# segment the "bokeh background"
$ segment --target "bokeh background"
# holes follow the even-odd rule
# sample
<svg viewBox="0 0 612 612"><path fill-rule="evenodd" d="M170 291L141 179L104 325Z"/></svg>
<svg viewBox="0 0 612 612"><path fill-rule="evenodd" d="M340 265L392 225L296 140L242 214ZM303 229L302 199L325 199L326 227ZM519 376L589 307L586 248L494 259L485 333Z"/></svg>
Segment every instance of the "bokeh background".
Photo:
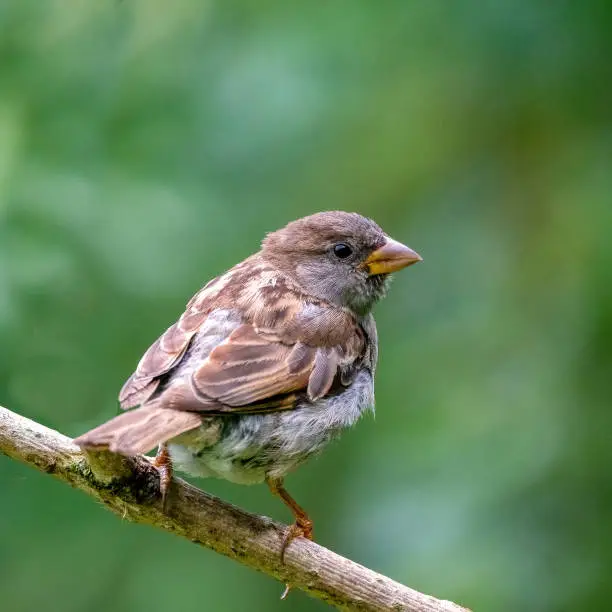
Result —
<svg viewBox="0 0 612 612"><path fill-rule="evenodd" d="M150 342L172 321L201 284L257 249L262 235L301 215L337 208L362 212L423 254L425 262L398 275L388 299L377 308L381 349L377 386L377 412L287 480L289 488L314 517L320 543L418 589L485 611L604 610L612 597L612 197L612 4L604 1L341 1L313 3L183 0L1 0L0 15L0 403L72 436L116 414L116 392ZM167 610L325 610L325 606L297 592L280 604L281 584L166 533L122 522L79 492L0 457L0 589L3 611L161 612ZM287 511L264 489L203 480L202 487L248 509L288 521Z"/></svg>

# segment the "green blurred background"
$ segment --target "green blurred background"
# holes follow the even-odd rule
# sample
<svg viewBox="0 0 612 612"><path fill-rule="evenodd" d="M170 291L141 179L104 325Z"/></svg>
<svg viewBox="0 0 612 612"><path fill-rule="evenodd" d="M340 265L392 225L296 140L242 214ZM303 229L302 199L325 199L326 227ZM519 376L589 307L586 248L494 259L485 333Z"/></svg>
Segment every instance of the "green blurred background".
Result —
<svg viewBox="0 0 612 612"><path fill-rule="evenodd" d="M257 249L262 235L296 217L326 209L354 210L375 218L388 232L420 251L426 262L399 274L387 299L377 307L381 352L377 383L377 412L287 480L289 489L313 515L319 542L413 587L482 611L604 610L612 597L612 240L612 4L604 1L339 1L310 3L185 0L0 0L0 404L73 436L116 414L116 393L149 343L180 313L186 301L204 282ZM171 535L122 522L79 492L3 457L0 461L0 589L2 609L12 612L63 611L161 612L168 610L325 610L325 606L297 592L281 604L281 584ZM248 509L288 521L288 512L264 488L201 480L202 487Z"/></svg>

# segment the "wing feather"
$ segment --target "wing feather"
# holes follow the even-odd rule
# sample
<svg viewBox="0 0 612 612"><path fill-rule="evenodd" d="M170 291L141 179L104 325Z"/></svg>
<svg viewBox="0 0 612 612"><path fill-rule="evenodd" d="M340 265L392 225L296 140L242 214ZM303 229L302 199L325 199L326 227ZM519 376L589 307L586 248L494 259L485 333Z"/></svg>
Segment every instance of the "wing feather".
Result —
<svg viewBox="0 0 612 612"><path fill-rule="evenodd" d="M317 350L313 369L309 377L307 390L309 399L313 401L325 396L331 388L337 371L338 363L338 356L335 350L327 348Z"/></svg>
<svg viewBox="0 0 612 612"><path fill-rule="evenodd" d="M192 373L192 382L198 393L228 406L239 407L255 403L282 394L294 392L306 388L314 363L315 351L304 351L299 360L290 360L295 347L261 338L252 325L244 324L231 334L227 341L215 348L204 363Z"/></svg>
<svg viewBox="0 0 612 612"><path fill-rule="evenodd" d="M313 402L329 393L335 379L363 357L364 337L359 323L346 311L306 297L284 277L253 259L248 266L244 263L210 283L191 299L184 313L145 353L136 370L121 390L120 401L123 408L130 408L159 398L163 405L178 410L214 413L267 411L292 408L305 394ZM213 312L234 312L232 328Z"/></svg>
<svg viewBox="0 0 612 612"><path fill-rule="evenodd" d="M127 454L145 452L157 444L198 426L203 415L252 414L294 409L305 396L314 401L329 393L336 379L342 384L349 385L357 368L365 361L372 369L376 361L376 347L367 348L376 337L372 319L368 329L345 310L306 295L287 278L255 255L207 285L192 298L180 319L166 330L144 354L135 371L122 388L119 398L123 409L143 405L137 410L123 414L76 440L84 446L102 447Z"/></svg>

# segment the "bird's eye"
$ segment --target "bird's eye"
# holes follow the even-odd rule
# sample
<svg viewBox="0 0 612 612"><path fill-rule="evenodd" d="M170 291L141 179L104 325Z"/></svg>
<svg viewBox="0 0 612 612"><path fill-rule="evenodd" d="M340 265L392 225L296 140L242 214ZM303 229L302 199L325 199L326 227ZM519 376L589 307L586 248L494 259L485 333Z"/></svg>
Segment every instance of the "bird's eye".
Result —
<svg viewBox="0 0 612 612"><path fill-rule="evenodd" d="M333 248L334 253L337 257L341 259L345 259L349 257L353 252L352 248L348 245L344 243L337 243Z"/></svg>

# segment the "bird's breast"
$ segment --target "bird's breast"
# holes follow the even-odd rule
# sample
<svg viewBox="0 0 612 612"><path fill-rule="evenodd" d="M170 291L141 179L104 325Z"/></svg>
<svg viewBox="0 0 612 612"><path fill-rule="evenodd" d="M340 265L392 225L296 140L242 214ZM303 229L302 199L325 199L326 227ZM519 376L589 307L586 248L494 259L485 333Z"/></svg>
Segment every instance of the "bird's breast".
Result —
<svg viewBox="0 0 612 612"><path fill-rule="evenodd" d="M214 423L220 423L221 432L215 444L201 444L200 440L206 439L204 432L191 434L191 439L181 439L179 444L170 444L170 450L177 468L200 477L218 477L241 484L261 483L266 476L277 477L283 476L297 467L312 455L319 452L345 429L351 426L366 412L374 407L374 384L371 372L366 367L358 372L350 386L331 396L312 402L305 401L293 410L259 415L241 415L216 417Z"/></svg>

